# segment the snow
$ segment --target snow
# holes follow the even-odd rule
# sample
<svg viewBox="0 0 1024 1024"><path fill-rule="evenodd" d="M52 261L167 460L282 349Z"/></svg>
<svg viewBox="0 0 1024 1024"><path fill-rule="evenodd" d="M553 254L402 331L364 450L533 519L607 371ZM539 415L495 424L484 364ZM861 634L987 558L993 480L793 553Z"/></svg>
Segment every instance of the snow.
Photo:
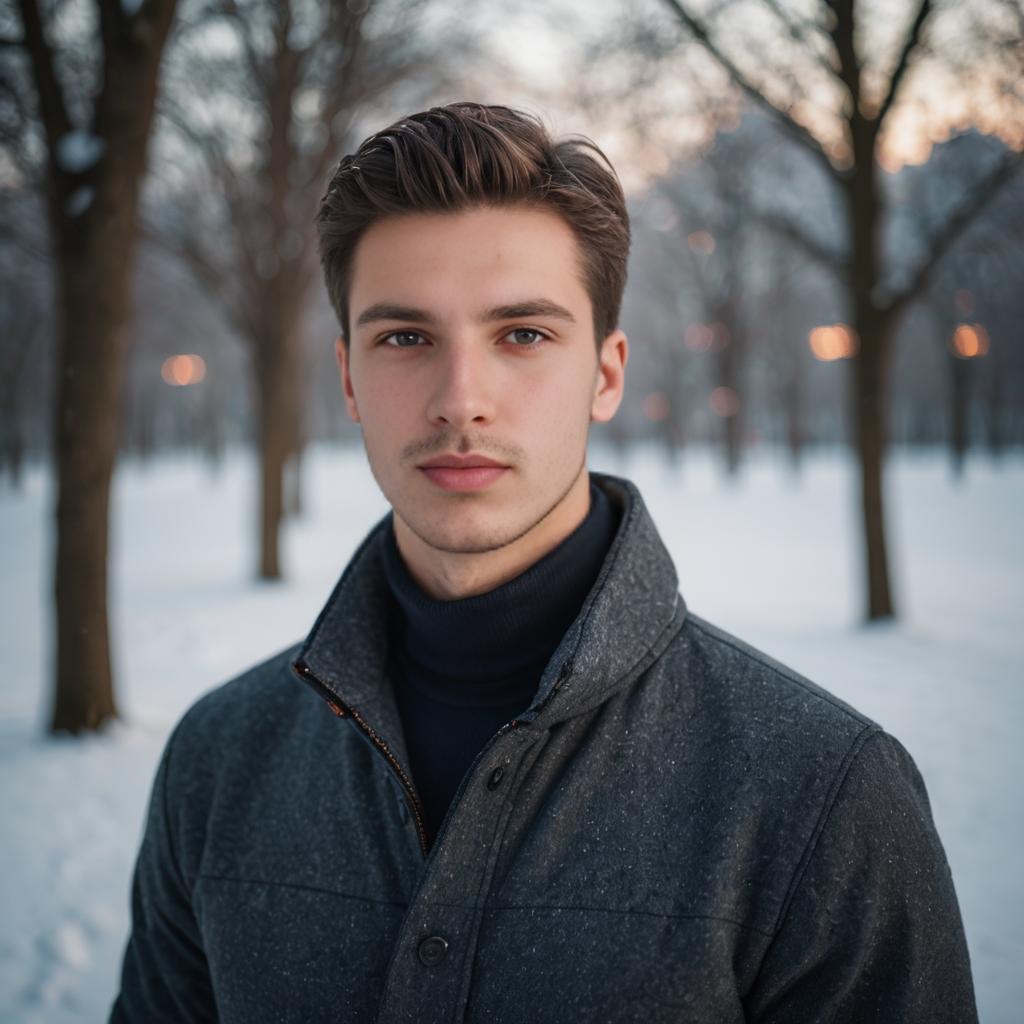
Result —
<svg viewBox="0 0 1024 1024"><path fill-rule="evenodd" d="M122 462L114 479L110 615L123 722L86 740L43 738L48 708L52 483L41 470L29 474L21 492L0 486L0 658L0 797L6 838L0 850L0 1022L66 1024L104 1019L115 991L129 918L129 885L153 771L171 725L199 694L305 634L363 532L387 509L358 449L313 448L306 459L306 517L288 526L282 551L290 579L278 585L251 582L256 532L254 463L246 453L232 454L217 475L201 460L164 456L144 466ZM1024 998L1024 890L1018 865L1024 834L1017 783L1024 767L1024 614L1024 546L1020 524L1024 495L1024 458L971 461L964 485L954 486L942 454L894 456L887 473L894 582L903 617L897 625L861 627L854 467L840 453L812 457L798 479L772 453L760 453L736 482L726 482L710 453L688 453L679 472L672 473L653 452L639 451L622 463L599 450L591 465L627 475L639 484L679 568L682 591L690 608L796 668L874 717L906 744L923 772L957 886L972 956L982 1022L1004 1024L1019 1020Z"/></svg>
<svg viewBox="0 0 1024 1024"><path fill-rule="evenodd" d="M101 159L106 149L106 143L102 138L82 129L76 129L64 134L58 141L56 155L58 165L67 173L76 174L85 172Z"/></svg>

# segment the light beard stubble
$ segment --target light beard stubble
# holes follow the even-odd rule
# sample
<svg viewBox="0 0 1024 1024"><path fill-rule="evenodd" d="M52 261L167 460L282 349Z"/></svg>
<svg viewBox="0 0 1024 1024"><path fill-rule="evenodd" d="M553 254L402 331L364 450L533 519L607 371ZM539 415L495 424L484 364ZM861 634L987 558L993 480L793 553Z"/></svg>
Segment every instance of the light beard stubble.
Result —
<svg viewBox="0 0 1024 1024"><path fill-rule="evenodd" d="M565 499L574 486L586 467L586 449L582 461L572 479L559 496L543 513L523 529L512 535L500 539L494 538L473 545L450 546L429 537L419 530L403 515L403 521L412 533L422 542L435 550L449 554L484 554L499 550L516 542L544 522ZM477 497L472 494L450 495L457 500L468 500Z"/></svg>
<svg viewBox="0 0 1024 1024"><path fill-rule="evenodd" d="M507 459L513 472L517 463L522 462L522 449L514 445L490 439L483 443L474 443L471 437L448 430L443 430L429 440L410 443L402 449L399 458L400 466L445 451L454 451L464 455L473 452L497 458ZM499 550L519 540L545 521L565 499L586 467L587 444L585 443L579 467L566 487L544 512L523 529L513 535L499 539L495 537L471 546L450 546L431 538L414 526L406 516L401 517L406 526L421 542L437 551L449 554L483 554ZM366 442L365 431L362 431L363 444L372 473L383 492L382 481L378 476ZM451 500L467 501L476 499L476 494L449 494Z"/></svg>

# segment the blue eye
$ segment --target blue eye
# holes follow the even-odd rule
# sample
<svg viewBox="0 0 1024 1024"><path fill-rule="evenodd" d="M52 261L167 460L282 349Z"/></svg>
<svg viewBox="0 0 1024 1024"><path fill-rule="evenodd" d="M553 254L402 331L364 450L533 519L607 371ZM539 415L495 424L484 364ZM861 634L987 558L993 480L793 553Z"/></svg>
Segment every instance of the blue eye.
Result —
<svg viewBox="0 0 1024 1024"><path fill-rule="evenodd" d="M391 347L417 347L420 340L422 340L422 336L416 332L408 331L397 331L385 336L382 340Z"/></svg>

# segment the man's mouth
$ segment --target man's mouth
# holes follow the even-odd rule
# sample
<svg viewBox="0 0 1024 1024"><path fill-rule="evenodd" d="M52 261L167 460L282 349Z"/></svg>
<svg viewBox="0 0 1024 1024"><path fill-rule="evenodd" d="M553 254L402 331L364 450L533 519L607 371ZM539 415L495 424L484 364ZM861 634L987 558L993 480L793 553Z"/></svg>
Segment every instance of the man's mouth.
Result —
<svg viewBox="0 0 1024 1024"><path fill-rule="evenodd" d="M417 467L431 482L442 490L464 492L481 490L491 485L504 475L510 469L508 465L482 455L455 453L436 456L421 463Z"/></svg>

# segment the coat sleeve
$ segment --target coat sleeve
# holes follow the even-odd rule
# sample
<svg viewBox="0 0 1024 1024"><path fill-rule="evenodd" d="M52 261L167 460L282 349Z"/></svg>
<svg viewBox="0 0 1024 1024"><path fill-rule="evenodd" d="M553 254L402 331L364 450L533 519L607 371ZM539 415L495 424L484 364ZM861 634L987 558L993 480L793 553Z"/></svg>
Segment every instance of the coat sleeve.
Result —
<svg viewBox="0 0 1024 1024"><path fill-rule="evenodd" d="M874 731L850 757L795 876L774 937L746 1003L748 1020L762 1024L901 1022L905 1024L971 1024L977 1017L968 953L960 913L947 861L933 822L924 783L910 755L899 742L881 731Z"/></svg>
<svg viewBox="0 0 1024 1024"><path fill-rule="evenodd" d="M217 1020L217 1012L207 961L191 902L191 894L176 857L167 806L169 793L173 794L169 765L177 728L168 741L156 773L148 806L147 821L133 876L131 902L132 923L123 961L120 990L111 1010L109 1024L159 1024L163 1022L204 1022Z"/></svg>

